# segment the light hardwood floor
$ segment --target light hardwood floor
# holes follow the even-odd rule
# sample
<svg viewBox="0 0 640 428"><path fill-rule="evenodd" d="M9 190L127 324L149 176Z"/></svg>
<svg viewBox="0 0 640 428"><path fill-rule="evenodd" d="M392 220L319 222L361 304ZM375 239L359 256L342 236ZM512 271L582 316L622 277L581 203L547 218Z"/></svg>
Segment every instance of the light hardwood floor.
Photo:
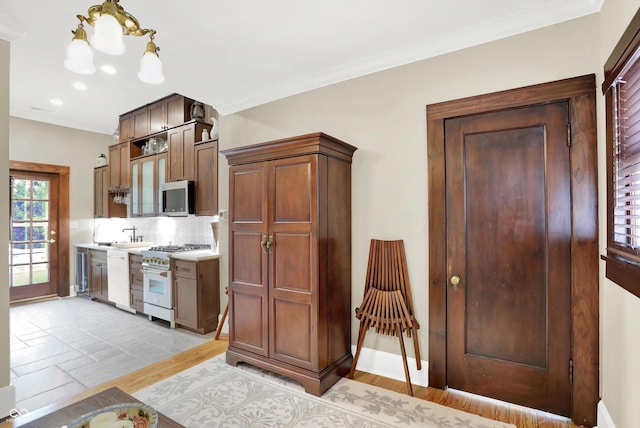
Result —
<svg viewBox="0 0 640 428"><path fill-rule="evenodd" d="M520 428L575 428L578 427L565 419L541 412L507 404L453 390L444 391L428 387L422 387L413 385L414 397L423 399L499 421L511 423ZM82 399L114 386L130 394L215 356L226 351L228 343L225 337L220 340L213 340L122 377L112 380L75 396L68 400L48 406L29 415L31 420ZM402 393L406 393L406 386L404 382L386 378L359 371L355 372L354 380ZM0 424L0 428L14 428L13 421L8 421Z"/></svg>

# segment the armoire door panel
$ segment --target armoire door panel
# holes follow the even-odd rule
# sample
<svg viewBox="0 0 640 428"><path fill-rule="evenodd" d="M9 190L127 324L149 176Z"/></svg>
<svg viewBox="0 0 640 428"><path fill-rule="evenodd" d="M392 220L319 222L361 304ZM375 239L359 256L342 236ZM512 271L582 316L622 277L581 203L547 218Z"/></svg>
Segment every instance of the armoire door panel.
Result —
<svg viewBox="0 0 640 428"><path fill-rule="evenodd" d="M273 317L274 327L272 331L271 342L273 348L271 351L273 357L281 361L290 363L303 368L312 368L312 346L313 340L311 305L302 303L283 300L275 300L273 307Z"/></svg>
<svg viewBox="0 0 640 428"><path fill-rule="evenodd" d="M234 283L241 283L258 285L262 286L265 266L263 266L263 255L261 246L262 238L262 233L258 231L232 231L231 237L233 252L233 259L231 270L231 281Z"/></svg>
<svg viewBox="0 0 640 428"><path fill-rule="evenodd" d="M313 193L316 164L316 157L301 157L301 159L286 159L274 163L272 175L273 179L273 223L289 222L298 223L302 222L307 223L313 221Z"/></svg>
<svg viewBox="0 0 640 428"><path fill-rule="evenodd" d="M265 181L263 164L247 167L234 169L233 174L233 188L234 193L242 196L233 198L232 217L231 221L235 223L244 222L263 222L265 219L263 202L266 198L265 191Z"/></svg>
<svg viewBox="0 0 640 428"><path fill-rule="evenodd" d="M281 290L288 290L299 291L311 293L311 275L313 250L311 246L311 235L308 233L301 234L283 233L278 233L275 238L277 249L274 253L273 259L274 271L274 283L273 288Z"/></svg>
<svg viewBox="0 0 640 428"><path fill-rule="evenodd" d="M246 291L258 291L256 290L251 290L251 287L238 287L230 292L230 311L233 315L233 323L230 323L230 344L262 355L268 355L268 348L267 343L268 335L266 331L267 327L265 323L265 311L264 299L261 293L246 293Z"/></svg>

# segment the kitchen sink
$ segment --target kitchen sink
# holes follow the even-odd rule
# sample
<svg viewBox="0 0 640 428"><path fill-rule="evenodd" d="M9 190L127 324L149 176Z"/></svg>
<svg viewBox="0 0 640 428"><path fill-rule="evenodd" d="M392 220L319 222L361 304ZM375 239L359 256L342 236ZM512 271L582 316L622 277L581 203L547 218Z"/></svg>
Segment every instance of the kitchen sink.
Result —
<svg viewBox="0 0 640 428"><path fill-rule="evenodd" d="M143 241L139 242L117 242L112 244L111 246L115 248L125 248L123 249L130 248L149 247L153 246L153 242L148 242Z"/></svg>

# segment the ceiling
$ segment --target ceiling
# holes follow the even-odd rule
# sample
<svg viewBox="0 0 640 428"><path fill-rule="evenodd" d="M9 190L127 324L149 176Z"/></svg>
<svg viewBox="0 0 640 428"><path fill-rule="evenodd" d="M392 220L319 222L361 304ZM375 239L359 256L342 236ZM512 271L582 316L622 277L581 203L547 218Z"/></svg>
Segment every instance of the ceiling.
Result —
<svg viewBox="0 0 640 428"><path fill-rule="evenodd" d="M87 9L99 0L0 0L0 38L11 40L10 77L10 115L109 135L116 129L119 115L175 92L212 105L222 116L308 90L598 12L604 0L180 0L120 0L121 6L139 20L142 27L155 29L166 81L159 85L148 85L136 79L140 59L148 37L125 36L126 54L116 57L94 52L94 65L112 64L118 73L109 76L100 71L88 76L74 74L63 67L67 47L78 22L76 15L87 15ZM79 80L89 87L81 92L71 85ZM62 107L50 104L52 98L63 100ZM94 29L87 27L89 37Z"/></svg>

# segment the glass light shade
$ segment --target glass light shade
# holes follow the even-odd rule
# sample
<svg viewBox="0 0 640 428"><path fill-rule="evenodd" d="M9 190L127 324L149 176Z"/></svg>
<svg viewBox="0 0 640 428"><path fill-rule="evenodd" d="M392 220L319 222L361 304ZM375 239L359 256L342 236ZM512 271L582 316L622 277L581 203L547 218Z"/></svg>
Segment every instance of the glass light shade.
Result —
<svg viewBox="0 0 640 428"><path fill-rule="evenodd" d="M67 56L64 62L64 66L71 71L81 74L93 74L96 70L93 61L93 52L86 40L78 39L73 39L67 48Z"/></svg>
<svg viewBox="0 0 640 428"><path fill-rule="evenodd" d="M115 17L108 14L101 14L96 20L94 25L95 31L91 39L91 45L96 49L104 53L112 55L120 55L124 53L126 49L123 39L123 30Z"/></svg>
<svg viewBox="0 0 640 428"><path fill-rule="evenodd" d="M147 51L142 57L140 63L140 70L138 73L138 78L145 83L154 84L158 84L163 83L165 79L163 75L161 62L157 54Z"/></svg>

